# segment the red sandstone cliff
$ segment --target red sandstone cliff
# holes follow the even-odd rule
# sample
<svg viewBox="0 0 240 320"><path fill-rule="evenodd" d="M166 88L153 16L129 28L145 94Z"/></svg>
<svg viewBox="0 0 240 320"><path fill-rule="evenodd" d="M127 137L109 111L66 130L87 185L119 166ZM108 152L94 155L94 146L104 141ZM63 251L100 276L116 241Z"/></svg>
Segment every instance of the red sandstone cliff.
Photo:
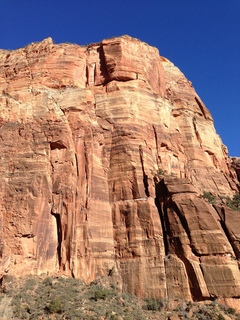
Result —
<svg viewBox="0 0 240 320"><path fill-rule="evenodd" d="M122 289L140 296L180 298L199 300L214 297L240 297L240 275L238 266L240 233L239 229L240 213L227 208L223 203L226 196L232 197L239 189L236 172L232 168L226 149L215 131L211 115L185 76L168 60L159 56L158 50L136 39L125 36L107 40L84 47L67 44L54 45L50 38L14 51L0 50L0 169L1 273L23 274L48 272L61 273L90 281L98 276L112 274L114 280ZM202 196L205 191L217 197L213 206Z"/></svg>

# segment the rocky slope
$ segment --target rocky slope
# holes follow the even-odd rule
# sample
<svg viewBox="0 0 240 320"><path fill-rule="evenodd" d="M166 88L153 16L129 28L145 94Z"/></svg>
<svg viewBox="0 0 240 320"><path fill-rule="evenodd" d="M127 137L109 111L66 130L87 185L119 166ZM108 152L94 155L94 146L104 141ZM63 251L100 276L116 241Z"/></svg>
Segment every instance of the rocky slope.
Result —
<svg viewBox="0 0 240 320"><path fill-rule="evenodd" d="M192 86L179 69L166 59L159 56L158 50L136 39L124 36L83 47L71 44L55 45L50 38L14 51L0 50L0 140L1 270L1 274L60 273L79 278L89 282L102 275L111 275L119 288L142 297L162 297L201 300L218 297L235 298L240 297L240 277L238 264L240 231L240 213L229 209L224 203L224 198L239 193L239 182L226 148L215 131L211 115ZM214 206L202 194L214 196Z"/></svg>

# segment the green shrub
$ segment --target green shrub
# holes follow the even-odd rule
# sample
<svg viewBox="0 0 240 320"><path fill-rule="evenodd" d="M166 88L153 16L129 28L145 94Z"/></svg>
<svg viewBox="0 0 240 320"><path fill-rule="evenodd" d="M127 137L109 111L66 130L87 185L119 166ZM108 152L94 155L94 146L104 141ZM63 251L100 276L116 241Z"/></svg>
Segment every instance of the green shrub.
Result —
<svg viewBox="0 0 240 320"><path fill-rule="evenodd" d="M121 317L127 320L131 320L135 319L142 320L146 319L143 314L142 305L143 301L129 294L120 294L108 284L107 288L97 281L89 285L84 285L80 280L62 277L34 277L18 279L14 285L12 294L6 293L0 293L0 319L34 320L41 319L50 319L54 320L61 319L68 319L97 320L104 316L108 320L113 320Z"/></svg>
<svg viewBox="0 0 240 320"><path fill-rule="evenodd" d="M25 290L29 290L30 291L34 290L34 288L37 284L37 281L35 277L31 276L27 277L27 278L25 282Z"/></svg>
<svg viewBox="0 0 240 320"><path fill-rule="evenodd" d="M59 314L63 312L62 304L60 300L56 297L57 298L52 299L49 304L47 308L45 309L50 313L57 313Z"/></svg>
<svg viewBox="0 0 240 320"><path fill-rule="evenodd" d="M216 300L211 303L205 305L178 300L178 308L171 310L167 299L155 299L151 298L144 300L140 300L136 297L127 293L120 294L116 290L112 289L110 284L107 281L105 287L100 280L94 282L90 285L84 285L80 280L62 277L30 277L24 279L14 280L13 292L11 294L7 293L0 293L0 319L34 320L41 319L55 320L68 319L97 320L103 318L107 320L123 319L127 320L161 319L163 314L167 315L174 312L182 319L190 318L194 320L225 320L225 317L240 320L240 314L235 314L235 309L219 304ZM105 280L109 280L108 276Z"/></svg>
<svg viewBox="0 0 240 320"><path fill-rule="evenodd" d="M234 308L230 307L228 308L227 308L226 312L229 314L234 315L236 311Z"/></svg>
<svg viewBox="0 0 240 320"><path fill-rule="evenodd" d="M204 191L203 194L203 198L207 200L209 200L207 201L211 204L214 204L216 200L216 197L210 192L208 192Z"/></svg>
<svg viewBox="0 0 240 320"><path fill-rule="evenodd" d="M159 175L165 175L165 171L161 168L158 168L157 173Z"/></svg>
<svg viewBox="0 0 240 320"><path fill-rule="evenodd" d="M92 297L91 295L91 299L96 301L100 300L104 300L110 297L111 295L110 289L109 291L108 289L98 285L94 287Z"/></svg>
<svg viewBox="0 0 240 320"><path fill-rule="evenodd" d="M230 208L236 211L240 210L240 194L235 194L231 200L230 197L227 197L226 200L226 205Z"/></svg>
<svg viewBox="0 0 240 320"><path fill-rule="evenodd" d="M145 300L146 304L146 309L149 310L154 311L158 311L162 309L164 305L163 301L162 300L158 300L151 298L149 298Z"/></svg>
<svg viewBox="0 0 240 320"><path fill-rule="evenodd" d="M237 315L236 313L236 318L234 319L239 320L240 320L240 313L238 313Z"/></svg>

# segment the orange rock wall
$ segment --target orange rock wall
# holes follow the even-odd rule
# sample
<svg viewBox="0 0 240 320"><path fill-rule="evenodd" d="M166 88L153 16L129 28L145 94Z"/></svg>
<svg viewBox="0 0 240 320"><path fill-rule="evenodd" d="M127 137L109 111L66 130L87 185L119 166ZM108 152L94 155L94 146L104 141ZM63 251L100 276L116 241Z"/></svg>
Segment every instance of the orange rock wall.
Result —
<svg viewBox="0 0 240 320"><path fill-rule="evenodd" d="M0 165L1 183L0 187L1 255L1 273L25 274L32 273L61 273L91 281L100 276L111 275L119 287L138 296L180 298L199 300L217 297L240 297L238 218L239 214L225 207L222 198L233 195L240 190L236 173L232 168L226 149L215 131L211 115L185 76L168 60L159 56L158 50L136 39L125 36L106 40L84 47L68 44L55 45L50 38L14 51L0 50ZM214 207L202 197L204 191L213 193L217 199Z"/></svg>

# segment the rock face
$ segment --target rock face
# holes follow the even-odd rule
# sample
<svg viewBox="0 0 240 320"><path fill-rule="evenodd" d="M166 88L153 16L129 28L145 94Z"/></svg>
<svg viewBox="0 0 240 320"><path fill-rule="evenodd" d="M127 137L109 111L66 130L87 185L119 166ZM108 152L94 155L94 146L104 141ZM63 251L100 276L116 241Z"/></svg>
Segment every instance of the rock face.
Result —
<svg viewBox="0 0 240 320"><path fill-rule="evenodd" d="M138 296L180 298L200 300L218 297L240 297L240 276L238 262L240 255L240 213L225 207L224 198L239 192L238 178L224 146L215 131L211 115L185 76L168 60L159 56L158 50L136 39L126 36L106 40L84 47L68 44L55 45L50 38L14 51L0 50L0 146L1 264L1 274L60 273L81 278L88 282L99 276L110 275L119 287ZM203 196L204 192L215 197L214 206Z"/></svg>

